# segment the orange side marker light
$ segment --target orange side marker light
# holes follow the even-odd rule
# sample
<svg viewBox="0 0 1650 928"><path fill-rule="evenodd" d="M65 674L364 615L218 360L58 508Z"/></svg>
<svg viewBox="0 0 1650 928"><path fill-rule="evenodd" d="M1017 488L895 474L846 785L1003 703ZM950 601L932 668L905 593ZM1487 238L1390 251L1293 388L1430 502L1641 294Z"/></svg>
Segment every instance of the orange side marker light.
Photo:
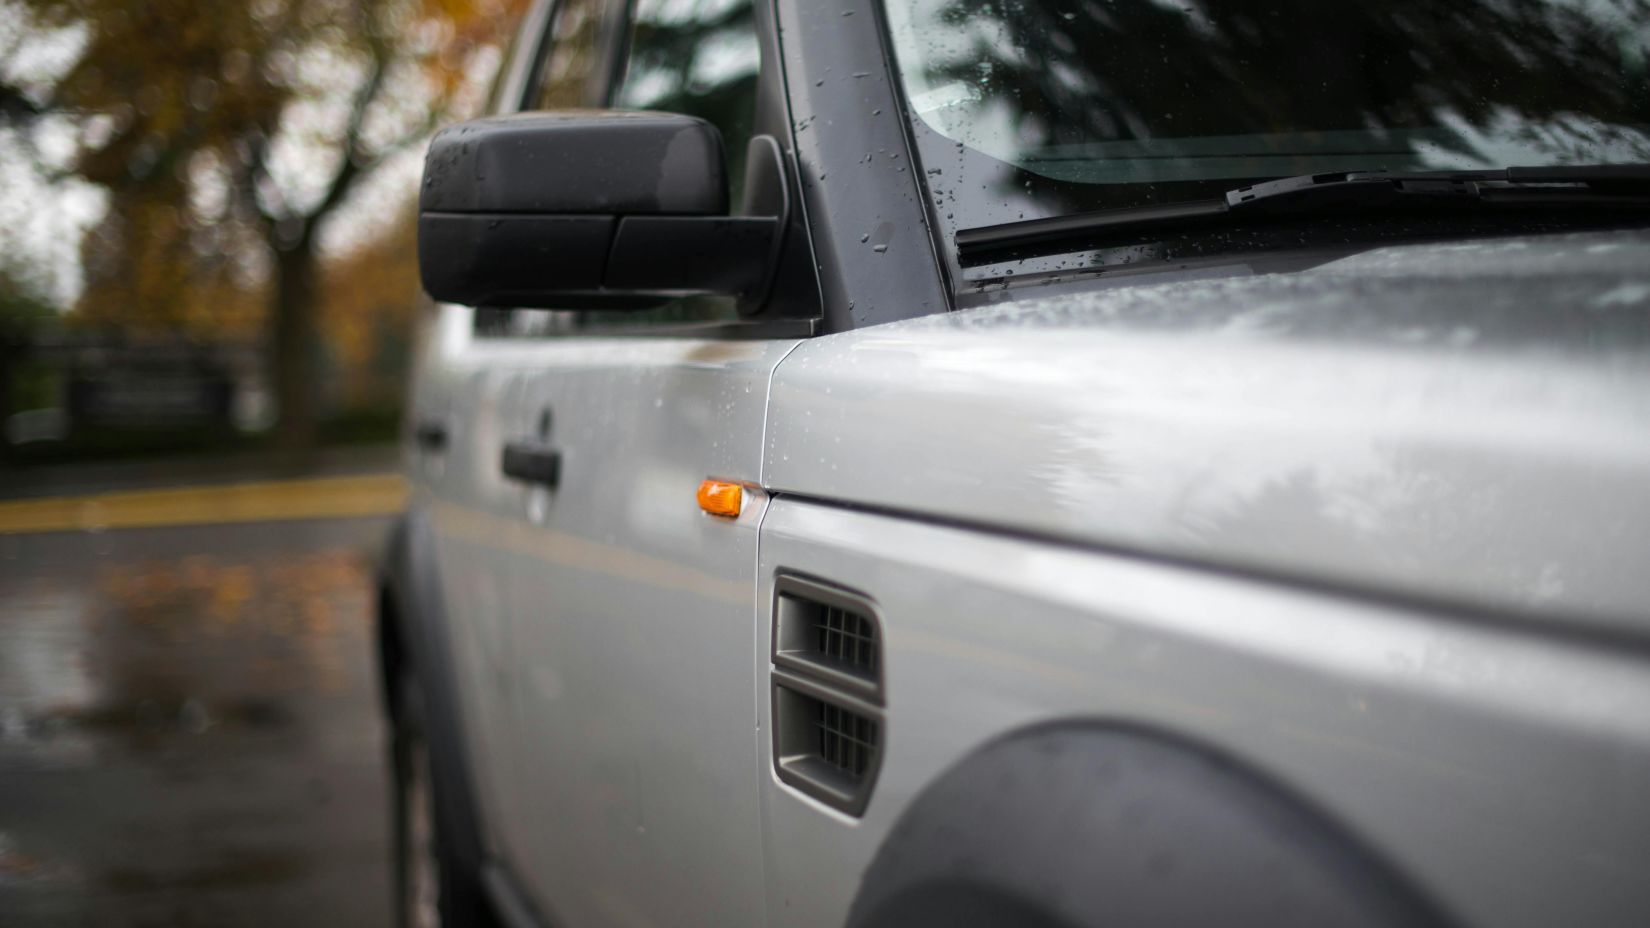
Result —
<svg viewBox="0 0 1650 928"><path fill-rule="evenodd" d="M731 518L739 516L742 510L743 492L740 485L707 479L700 484L697 495L699 505L704 512L717 516Z"/></svg>

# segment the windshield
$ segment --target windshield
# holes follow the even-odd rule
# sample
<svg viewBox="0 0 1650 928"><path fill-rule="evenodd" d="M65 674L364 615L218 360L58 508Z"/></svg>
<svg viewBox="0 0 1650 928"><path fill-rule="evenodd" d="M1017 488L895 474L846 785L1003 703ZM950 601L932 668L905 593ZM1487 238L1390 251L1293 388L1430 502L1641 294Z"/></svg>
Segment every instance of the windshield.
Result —
<svg viewBox="0 0 1650 928"><path fill-rule="evenodd" d="M957 229L1079 211L1153 204L1210 195L1253 180L1331 171L1469 169L1561 164L1650 162L1650 0L910 0L886 0L895 53L919 149L943 228Z"/></svg>

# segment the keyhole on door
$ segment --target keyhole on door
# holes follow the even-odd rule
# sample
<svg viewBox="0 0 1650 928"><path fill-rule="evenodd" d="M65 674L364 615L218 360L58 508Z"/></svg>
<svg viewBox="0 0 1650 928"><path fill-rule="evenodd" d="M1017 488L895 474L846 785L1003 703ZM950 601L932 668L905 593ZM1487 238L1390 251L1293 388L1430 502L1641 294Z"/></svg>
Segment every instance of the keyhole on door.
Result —
<svg viewBox="0 0 1650 928"><path fill-rule="evenodd" d="M545 409L540 414L537 430L537 436L541 441L548 439L551 431L553 419L551 410Z"/></svg>

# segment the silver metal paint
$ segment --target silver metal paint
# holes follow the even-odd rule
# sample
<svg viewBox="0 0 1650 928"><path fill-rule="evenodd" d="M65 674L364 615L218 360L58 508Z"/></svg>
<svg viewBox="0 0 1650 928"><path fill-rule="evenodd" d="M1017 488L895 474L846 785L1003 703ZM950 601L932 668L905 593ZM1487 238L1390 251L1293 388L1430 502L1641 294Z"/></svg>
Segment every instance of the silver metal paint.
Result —
<svg viewBox="0 0 1650 928"><path fill-rule="evenodd" d="M757 484L767 388L771 372L795 341L733 342L678 339L598 339L474 340L449 329L446 365L459 429L434 511L452 618L470 629L470 658L460 661L496 849L555 924L760 925L763 875L758 810L754 613L756 534L767 497L753 489L736 521L700 512L694 494L706 476ZM553 419L547 443L562 451L562 485L554 492L512 482L498 471L503 442L534 435L546 408Z"/></svg>
<svg viewBox="0 0 1650 928"><path fill-rule="evenodd" d="M445 451L409 450L408 468L416 504L426 507L434 530L444 614L452 621L450 640L468 751L491 852L506 859L517 859L529 840L520 816L512 813L522 800L523 789L512 754L513 685L518 673L509 629L510 564L492 535L475 527L488 521L507 523L520 515L520 490L499 473L499 449L506 439L504 411L535 364L530 354L471 338L471 310L444 304L427 330L415 370L412 407L418 419L440 419L449 431Z"/></svg>
<svg viewBox="0 0 1650 928"><path fill-rule="evenodd" d="M1172 284L1140 282L790 343L575 339L477 343L463 311L446 310L433 331L414 396L453 425L451 451L411 459L420 498L433 503L476 755L495 847L560 923L839 925L880 839L923 784L983 742L1021 726L1068 717L1119 719L1203 740L1274 777L1368 841L1469 925L1650 924L1650 667L1642 647L1650 620L1650 235L1620 233L1380 250L1298 273ZM801 571L873 596L886 631L888 753L866 817L854 820L793 791L773 777L768 737L769 602L777 571ZM497 470L501 442L527 433L546 404L567 460L555 497L505 481ZM692 506L693 487L710 475L750 481L776 492L885 509L884 515L753 492L739 521L715 521Z"/></svg>
<svg viewBox="0 0 1650 928"><path fill-rule="evenodd" d="M768 375L795 343L628 339L574 340L542 345L542 369L526 389L515 421L533 423L544 406L555 409L554 443L564 451L562 484L541 519L517 536L514 625L520 718L516 731L524 779L537 785L522 809L536 840L524 870L530 888L565 924L734 925L760 923L762 868L757 803L755 696L749 672L756 644L750 610L762 496L749 493L742 516L732 522L702 513L694 495L706 476L756 483Z"/></svg>
<svg viewBox="0 0 1650 928"><path fill-rule="evenodd" d="M1519 928L1569 924L1629 928L1650 922L1650 724L1650 678L1642 655L1386 607L1190 568L779 498L762 526L760 602L768 600L776 572L802 571L873 595L883 622L887 744L880 780L863 821L850 820L780 783L764 756L763 817L773 926L841 925L864 868L899 814L924 785L982 743L1018 728L1064 718L1114 720L1194 738L1268 775L1358 834L1467 924Z"/></svg>
<svg viewBox="0 0 1650 928"><path fill-rule="evenodd" d="M1650 635L1650 234L1633 232L1380 249L1297 273L1154 285L1148 279L1090 294L1024 302L903 322L812 340L789 358L777 375L769 418L766 484L774 489L1150 554Z"/></svg>

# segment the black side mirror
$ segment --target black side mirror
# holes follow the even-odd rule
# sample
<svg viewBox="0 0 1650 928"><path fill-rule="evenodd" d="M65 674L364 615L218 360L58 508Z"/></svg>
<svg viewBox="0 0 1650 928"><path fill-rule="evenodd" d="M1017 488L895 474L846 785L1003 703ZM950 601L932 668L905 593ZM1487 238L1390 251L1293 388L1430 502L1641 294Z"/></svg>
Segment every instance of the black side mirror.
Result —
<svg viewBox="0 0 1650 928"><path fill-rule="evenodd" d="M649 306L670 298L707 293L759 296L769 281L785 219L783 196L771 216L728 216L728 183L721 136L714 126L693 117L649 112L595 110L531 113L470 121L444 130L433 139L426 157L419 218L419 261L424 287L436 300L475 306L608 309ZM778 160L778 149L771 139L760 137L752 142L751 156Z"/></svg>

